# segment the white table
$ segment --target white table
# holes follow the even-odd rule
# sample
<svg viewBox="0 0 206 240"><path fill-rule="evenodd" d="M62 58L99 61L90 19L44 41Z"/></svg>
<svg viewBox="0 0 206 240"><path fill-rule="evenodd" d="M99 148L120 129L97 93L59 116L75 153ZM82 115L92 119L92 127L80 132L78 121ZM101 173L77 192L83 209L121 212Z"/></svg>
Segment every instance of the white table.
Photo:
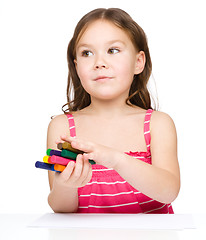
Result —
<svg viewBox="0 0 206 240"><path fill-rule="evenodd" d="M158 229L154 230L150 229L125 229L99 228L81 228L66 228L44 227L27 227L37 219L38 219L43 215L25 214L0 214L0 239L3 240L16 240L21 239L34 240L32 239L39 240L43 239L56 240L54 239L63 240L67 239L78 240L78 239L85 240L98 240L105 240L116 239L121 240L125 239L127 240L131 239L162 240L180 240L199 239L197 240L206 239L206 215L192 215L195 225L195 229L190 229L176 230L172 229L168 230L164 229ZM118 216L121 218L121 215Z"/></svg>

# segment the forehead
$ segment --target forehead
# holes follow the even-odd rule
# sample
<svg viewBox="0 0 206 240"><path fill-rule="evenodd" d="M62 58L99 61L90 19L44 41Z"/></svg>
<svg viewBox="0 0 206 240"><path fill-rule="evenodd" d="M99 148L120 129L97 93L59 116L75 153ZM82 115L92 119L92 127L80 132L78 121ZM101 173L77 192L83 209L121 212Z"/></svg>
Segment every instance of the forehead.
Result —
<svg viewBox="0 0 206 240"><path fill-rule="evenodd" d="M77 44L77 47L79 44L98 41L102 42L105 41L119 40L127 42L131 42L129 35L127 32L110 21L103 19L99 19L101 20L97 20L91 23L84 29L82 34L81 35Z"/></svg>

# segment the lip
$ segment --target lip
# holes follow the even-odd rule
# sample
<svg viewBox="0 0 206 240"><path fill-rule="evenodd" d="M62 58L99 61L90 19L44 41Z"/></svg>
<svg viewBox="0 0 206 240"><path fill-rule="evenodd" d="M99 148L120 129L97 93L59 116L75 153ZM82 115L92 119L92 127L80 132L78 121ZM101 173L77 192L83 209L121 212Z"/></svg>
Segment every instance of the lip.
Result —
<svg viewBox="0 0 206 240"><path fill-rule="evenodd" d="M113 78L106 76L98 76L98 77L94 79L94 81L99 82L104 82Z"/></svg>

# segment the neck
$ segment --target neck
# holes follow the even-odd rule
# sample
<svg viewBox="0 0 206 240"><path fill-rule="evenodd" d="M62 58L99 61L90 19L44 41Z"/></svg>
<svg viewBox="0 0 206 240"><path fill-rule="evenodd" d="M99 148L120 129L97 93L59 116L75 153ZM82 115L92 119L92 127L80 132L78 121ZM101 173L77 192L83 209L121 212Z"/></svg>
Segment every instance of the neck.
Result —
<svg viewBox="0 0 206 240"><path fill-rule="evenodd" d="M91 99L91 103L87 108L88 111L92 113L95 113L96 116L102 117L109 116L109 118L113 118L117 117L117 118L124 114L124 115L128 113L129 114L133 108L125 103L125 100L120 101L118 100L111 100L103 101L96 99Z"/></svg>

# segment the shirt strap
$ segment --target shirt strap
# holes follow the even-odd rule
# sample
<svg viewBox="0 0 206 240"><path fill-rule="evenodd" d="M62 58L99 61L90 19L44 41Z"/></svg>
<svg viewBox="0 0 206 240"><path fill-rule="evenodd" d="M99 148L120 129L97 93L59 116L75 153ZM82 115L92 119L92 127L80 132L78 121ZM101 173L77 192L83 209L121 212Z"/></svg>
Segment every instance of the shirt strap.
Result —
<svg viewBox="0 0 206 240"><path fill-rule="evenodd" d="M146 112L145 116L144 125L144 135L147 147L147 151L150 151L150 143L151 139L150 130L150 125L151 115L153 111L152 109L148 109Z"/></svg>
<svg viewBox="0 0 206 240"><path fill-rule="evenodd" d="M76 133L74 119L73 115L69 113L70 114L66 114L66 115L68 119L69 124L70 136L72 137L76 137Z"/></svg>

